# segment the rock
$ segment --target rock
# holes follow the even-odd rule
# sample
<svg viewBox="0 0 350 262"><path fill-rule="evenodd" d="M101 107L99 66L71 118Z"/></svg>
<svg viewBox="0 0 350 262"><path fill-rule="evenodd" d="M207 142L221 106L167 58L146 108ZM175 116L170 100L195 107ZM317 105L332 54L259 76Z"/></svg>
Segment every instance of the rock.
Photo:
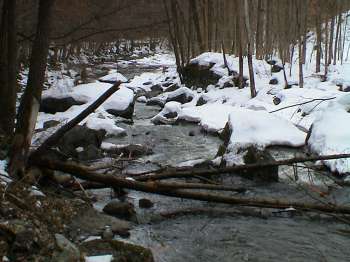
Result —
<svg viewBox="0 0 350 262"><path fill-rule="evenodd" d="M166 92L172 92L180 88L180 86L179 85L175 83L175 84L170 85L167 89L166 87Z"/></svg>
<svg viewBox="0 0 350 262"><path fill-rule="evenodd" d="M277 85L279 83L277 78L272 78L269 82L270 85Z"/></svg>
<svg viewBox="0 0 350 262"><path fill-rule="evenodd" d="M193 97L189 96L185 93L182 93L175 96L171 97L169 97L167 98L166 103L171 102L178 102L182 104L184 104L192 101Z"/></svg>
<svg viewBox="0 0 350 262"><path fill-rule="evenodd" d="M41 100L41 103L39 111L45 113L54 114L58 112L64 112L68 110L71 107L75 105L82 105L86 103L84 102L78 101L71 97L58 98L50 97L46 97Z"/></svg>
<svg viewBox="0 0 350 262"><path fill-rule="evenodd" d="M145 96L141 96L137 98L137 102L142 103L147 103L147 97Z"/></svg>
<svg viewBox="0 0 350 262"><path fill-rule="evenodd" d="M154 97L150 99L146 102L146 105L151 106L155 106L164 107L165 104L164 101L163 101L157 97Z"/></svg>
<svg viewBox="0 0 350 262"><path fill-rule="evenodd" d="M51 260L57 262L76 261L80 261L80 252L78 248L70 241L64 236L60 234L55 234L55 238L58 251L57 250L53 256L53 260Z"/></svg>
<svg viewBox="0 0 350 262"><path fill-rule="evenodd" d="M178 114L177 112L170 112L166 114L164 114L164 117L169 118L167 119L171 118L175 118L179 115Z"/></svg>
<svg viewBox="0 0 350 262"><path fill-rule="evenodd" d="M110 109L106 110L109 113L113 115L118 117L122 117L127 119L131 119L133 118L135 102L136 101L135 98L133 102L129 104L127 108L123 110Z"/></svg>
<svg viewBox="0 0 350 262"><path fill-rule="evenodd" d="M138 144L129 144L127 145L119 146L104 150L109 154L114 155L118 155L123 154L124 156L135 157L139 157L144 155L148 155L153 153L152 148L149 147L144 145Z"/></svg>
<svg viewBox="0 0 350 262"><path fill-rule="evenodd" d="M229 88L234 87L234 83L230 82L225 82L223 86L223 88Z"/></svg>
<svg viewBox="0 0 350 262"><path fill-rule="evenodd" d="M196 104L196 106L198 106L205 105L207 102L203 96L201 96L198 100Z"/></svg>
<svg viewBox="0 0 350 262"><path fill-rule="evenodd" d="M277 73L283 70L283 67L277 64L274 64L271 68L271 72L273 73Z"/></svg>
<svg viewBox="0 0 350 262"><path fill-rule="evenodd" d="M49 121L44 122L43 127L44 129L48 129L56 126L60 124L60 121L53 120L49 120Z"/></svg>
<svg viewBox="0 0 350 262"><path fill-rule="evenodd" d="M243 170L239 173L246 178L254 180L260 182L278 182L278 166L273 166L275 167L266 167L255 169ZM270 153L266 150L260 150L252 146L242 151L246 152L243 158L245 164L253 164L266 163L275 161L275 160Z"/></svg>
<svg viewBox="0 0 350 262"><path fill-rule="evenodd" d="M152 208L154 206L153 202L148 199L144 198L143 198L139 200L139 207L142 208L149 209L147 208Z"/></svg>
<svg viewBox="0 0 350 262"><path fill-rule="evenodd" d="M114 236L114 233L113 233L111 228L109 227L105 227L107 228L103 231L102 235L102 239L107 240L112 240Z"/></svg>
<svg viewBox="0 0 350 262"><path fill-rule="evenodd" d="M131 244L116 240L93 240L91 241L83 242L80 247L81 252L89 256L97 256L109 254L113 255L113 261L128 262L154 262L153 256L151 251L143 247Z"/></svg>
<svg viewBox="0 0 350 262"><path fill-rule="evenodd" d="M276 64L278 62L275 60L267 60L266 62L270 65L272 66Z"/></svg>
<svg viewBox="0 0 350 262"><path fill-rule="evenodd" d="M275 96L273 99L273 103L276 105L280 104L281 103L281 99L280 98Z"/></svg>
<svg viewBox="0 0 350 262"><path fill-rule="evenodd" d="M188 65L184 67L181 73L182 73L184 84L189 87L201 88L205 88L209 85L214 85L218 82L221 77L214 72L210 70L214 65L215 64L205 65L201 65L197 63L189 63Z"/></svg>
<svg viewBox="0 0 350 262"><path fill-rule="evenodd" d="M171 82L165 82L167 83L163 83L162 86L167 88L168 87L174 84Z"/></svg>
<svg viewBox="0 0 350 262"><path fill-rule="evenodd" d="M232 80L235 86L238 87L239 87L239 75L235 75ZM247 82L248 80L249 79L243 76L243 87L244 87L248 86Z"/></svg>
<svg viewBox="0 0 350 262"><path fill-rule="evenodd" d="M11 249L12 247L12 252L18 253L16 252L23 253L28 252L35 248L34 236L34 232L32 228L30 227L26 228L24 228L24 229L16 233L14 242L13 243Z"/></svg>
<svg viewBox="0 0 350 262"><path fill-rule="evenodd" d="M124 238L128 238L130 235L129 229L127 228L120 227L120 225L112 225L111 229L113 233L113 234L118 235Z"/></svg>
<svg viewBox="0 0 350 262"><path fill-rule="evenodd" d="M102 157L102 150L98 148L94 145L89 145L85 148L82 148L84 149L80 152L77 152L78 156L76 157L80 160L85 161L90 160L94 160Z"/></svg>
<svg viewBox="0 0 350 262"><path fill-rule="evenodd" d="M136 213L132 204L125 202L121 202L117 200L113 200L107 204L103 209L103 210L106 214L114 216L118 218L127 220L132 221L136 221Z"/></svg>
<svg viewBox="0 0 350 262"><path fill-rule="evenodd" d="M191 130L189 133L189 136L193 137L194 135L195 137L195 131Z"/></svg>
<svg viewBox="0 0 350 262"><path fill-rule="evenodd" d="M88 148L90 145L98 148L101 146L102 141L105 137L107 131L101 130L96 130L90 129L85 126L80 126L76 126L65 134L58 144L58 147L65 155L73 157L77 157L78 153L76 150L77 147Z"/></svg>
<svg viewBox="0 0 350 262"><path fill-rule="evenodd" d="M150 87L151 91L146 92L146 94L145 94L147 98L151 98L157 96L163 92L163 88L158 84L156 85L152 85L154 86Z"/></svg>
<svg viewBox="0 0 350 262"><path fill-rule="evenodd" d="M345 86L347 87L342 87L342 90L340 91L345 92L350 92L350 86Z"/></svg>
<svg viewBox="0 0 350 262"><path fill-rule="evenodd" d="M146 86L147 85L151 85L153 83L149 81L142 84Z"/></svg>

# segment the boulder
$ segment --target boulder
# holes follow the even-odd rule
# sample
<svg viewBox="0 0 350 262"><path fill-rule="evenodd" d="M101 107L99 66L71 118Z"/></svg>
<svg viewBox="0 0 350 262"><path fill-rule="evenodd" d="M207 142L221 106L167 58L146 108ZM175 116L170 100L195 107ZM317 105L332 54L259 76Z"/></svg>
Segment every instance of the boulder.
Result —
<svg viewBox="0 0 350 262"><path fill-rule="evenodd" d="M221 76L210 70L214 65L215 64L205 65L201 65L197 63L189 63L188 65L183 68L181 73L182 73L184 84L189 87L201 88L205 88L209 85L214 85L218 82L221 77Z"/></svg>
<svg viewBox="0 0 350 262"><path fill-rule="evenodd" d="M272 167L264 167L256 169L243 170L239 172L243 177L260 182L278 182L278 166L274 166ZM245 152L243 159L245 164L253 164L266 163L275 161L271 154L266 150L261 150L252 146L242 150Z"/></svg>
<svg viewBox="0 0 350 262"><path fill-rule="evenodd" d="M183 92L179 94L174 96L171 96L166 99L166 103L171 102L178 102L182 104L184 104L192 101L193 97L186 94L188 93Z"/></svg>
<svg viewBox="0 0 350 262"><path fill-rule="evenodd" d="M125 202L121 202L118 200L112 200L103 208L103 212L104 212L109 215L114 216L118 218L136 222L137 221L136 217L136 213L134 209L134 206L130 203Z"/></svg>
<svg viewBox="0 0 350 262"><path fill-rule="evenodd" d="M58 112L64 112L68 110L71 107L75 105L82 105L86 102L78 101L72 97L54 98L56 97L46 97L41 100L41 103L39 111L45 113L54 114Z"/></svg>
<svg viewBox="0 0 350 262"><path fill-rule="evenodd" d="M103 139L105 138L106 132L105 130L94 130L89 128L85 126L80 126L78 125L66 133L60 141L58 147L62 153L68 156L74 157L78 157L78 153L76 149L79 148L88 149L89 146L93 146L97 148L100 148Z"/></svg>
<svg viewBox="0 0 350 262"><path fill-rule="evenodd" d="M106 110L108 113L113 115L117 117L123 117L121 118L131 119L133 118L135 103L136 100L134 99L135 100L131 103L129 105L126 109L122 110L112 109L108 109Z"/></svg>

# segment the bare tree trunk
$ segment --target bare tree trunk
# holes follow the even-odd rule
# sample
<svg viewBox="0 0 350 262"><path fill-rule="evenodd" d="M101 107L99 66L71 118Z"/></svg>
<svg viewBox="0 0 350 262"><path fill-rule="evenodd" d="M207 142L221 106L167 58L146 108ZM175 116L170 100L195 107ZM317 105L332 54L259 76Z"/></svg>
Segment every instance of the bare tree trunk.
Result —
<svg viewBox="0 0 350 262"><path fill-rule="evenodd" d="M12 136L14 131L16 108L16 94L17 82L16 78L17 70L17 55L16 24L16 0L5 0L3 4L0 39L0 103L1 107L0 114L0 133L3 133L8 139Z"/></svg>
<svg viewBox="0 0 350 262"><path fill-rule="evenodd" d="M44 81L49 45L49 38L51 19L51 13L55 0L40 0L37 29L35 40L33 44L30 65L27 87L22 97L17 118L16 130L10 158L9 171L10 175L14 177L21 177L24 173L32 137L34 131L41 100L41 95Z"/></svg>
<svg viewBox="0 0 350 262"><path fill-rule="evenodd" d="M341 12L338 17L337 24L338 22L337 26L335 40L334 48L333 59L333 65L336 65L337 61L337 54L338 46L339 34L340 28L342 17Z"/></svg>
<svg viewBox="0 0 350 262"><path fill-rule="evenodd" d="M335 23L335 19L333 16L331 20L330 31L329 43L328 52L328 59L327 63L329 66L332 62L333 52L332 53L333 47L334 30Z"/></svg>
<svg viewBox="0 0 350 262"><path fill-rule="evenodd" d="M252 35L250 27L250 22L248 1L246 0L244 2L245 23L246 29L248 36L248 61L249 73L250 83L251 97L253 98L257 95L255 87L255 82L253 65L252 56L252 45L251 47L252 41Z"/></svg>
<svg viewBox="0 0 350 262"><path fill-rule="evenodd" d="M316 73L318 73L320 72L321 58L322 38L321 27L321 23L320 14L317 14L316 17L316 33L317 41L316 58Z"/></svg>

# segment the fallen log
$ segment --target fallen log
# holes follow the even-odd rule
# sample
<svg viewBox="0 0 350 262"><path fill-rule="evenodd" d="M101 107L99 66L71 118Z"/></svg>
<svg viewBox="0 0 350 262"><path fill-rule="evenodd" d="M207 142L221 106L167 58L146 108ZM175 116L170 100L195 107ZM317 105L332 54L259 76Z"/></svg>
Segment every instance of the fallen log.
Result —
<svg viewBox="0 0 350 262"><path fill-rule="evenodd" d="M210 194L202 192L197 192L180 189L170 191L168 187L163 187L161 182L153 183L155 182L139 182L119 177L109 174L101 174L87 171L86 169L76 164L69 164L57 161L47 161L42 159L35 164L38 166L69 173L78 178L107 185L111 187L118 187L150 193L172 197L204 201L229 204L234 205L267 208L272 208L283 209L292 207L296 209L307 211L319 211L329 213L333 213L350 214L350 206L338 206L330 203L329 205L303 202L297 202L277 199L257 198L242 198L231 196L227 196L215 194Z"/></svg>
<svg viewBox="0 0 350 262"><path fill-rule="evenodd" d="M291 164L308 162L330 160L348 158L350 158L350 154L339 154L337 155L330 155L307 157L299 157L288 159L262 163L247 164L221 168L204 169L186 168L170 168L160 173L153 173L142 175L135 177L137 181L160 180L174 178L183 178L197 176L211 176L220 175L226 173L230 173L245 170L250 170L268 167L286 165L291 165Z"/></svg>
<svg viewBox="0 0 350 262"><path fill-rule="evenodd" d="M33 158L38 157L44 153L48 149L57 144L58 142L64 135L67 132L77 125L94 111L119 89L122 82L119 81L115 84L104 93L95 101L85 109L79 114L67 123L61 127L53 134L44 141L35 151L31 153L30 158L31 162Z"/></svg>

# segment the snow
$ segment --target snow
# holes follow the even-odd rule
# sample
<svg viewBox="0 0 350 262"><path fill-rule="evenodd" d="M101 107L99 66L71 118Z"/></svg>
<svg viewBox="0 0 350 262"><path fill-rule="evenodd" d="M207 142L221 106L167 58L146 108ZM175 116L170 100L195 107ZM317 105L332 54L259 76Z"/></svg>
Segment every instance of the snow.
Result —
<svg viewBox="0 0 350 262"><path fill-rule="evenodd" d="M78 106L73 106L65 112L59 112L55 114L50 114L40 113L38 119L36 128L42 128L44 122L51 120L56 120L63 122L70 120L79 114L112 86L112 84L97 82L94 83L78 85L67 92L56 89L49 89L43 93L43 97L56 97L60 98L65 97L72 97L78 101L84 102L85 104ZM107 135L115 135L117 136L125 134L125 130L115 125L114 116L110 115L106 110L112 109L120 111L126 110L134 101L134 94L132 90L122 85L119 90L114 93L111 97L106 100L104 104L94 111L96 112L89 115L81 124L86 124L89 128L97 130L104 129L107 133Z"/></svg>
<svg viewBox="0 0 350 262"><path fill-rule="evenodd" d="M230 141L230 147L246 147L252 145L263 148L270 145L282 145L298 147L303 145L305 140L306 134L301 131L290 122L284 119L263 111L253 111L245 109L237 109L230 113L229 119L229 123L233 131Z"/></svg>
<svg viewBox="0 0 350 262"><path fill-rule="evenodd" d="M326 108L324 108L323 112L317 117L313 123L312 131L308 143L312 152L322 155L341 154L350 154L350 115L349 111L350 107L350 94L348 94L340 98L333 102ZM345 173L350 173L350 159L338 159L336 160L328 160L323 162L334 172Z"/></svg>
<svg viewBox="0 0 350 262"><path fill-rule="evenodd" d="M7 164L7 160L0 160L0 182L2 185L6 185L11 182L12 182L12 180L9 176L6 170Z"/></svg>
<svg viewBox="0 0 350 262"><path fill-rule="evenodd" d="M100 256L89 256L85 258L85 262L111 262L113 259L113 255L102 255Z"/></svg>
<svg viewBox="0 0 350 262"><path fill-rule="evenodd" d="M106 82L115 82L120 81L124 83L128 81L128 79L123 75L115 70L111 70L111 72L109 72L109 74L100 78L99 77L99 81Z"/></svg>

